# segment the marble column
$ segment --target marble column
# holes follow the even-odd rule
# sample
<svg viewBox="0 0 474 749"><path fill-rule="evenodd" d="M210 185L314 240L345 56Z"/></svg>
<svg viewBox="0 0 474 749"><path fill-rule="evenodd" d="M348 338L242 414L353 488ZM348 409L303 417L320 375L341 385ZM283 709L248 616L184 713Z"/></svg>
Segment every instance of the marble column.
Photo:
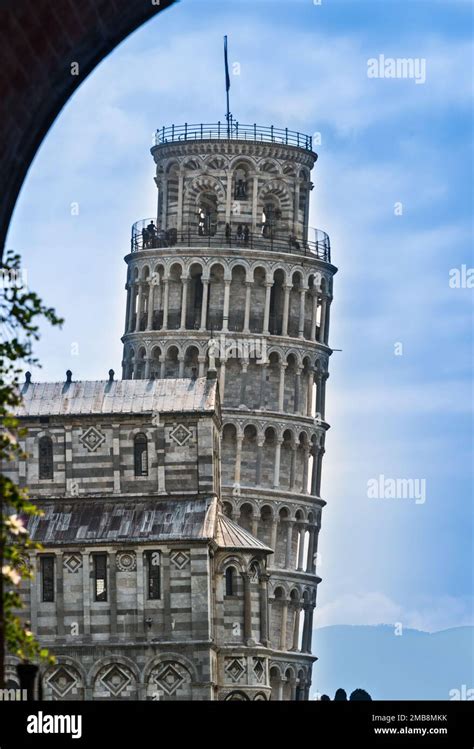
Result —
<svg viewBox="0 0 474 749"><path fill-rule="evenodd" d="M246 292L245 305L244 322L243 331L246 335L250 333L249 323L250 317L250 312L252 281L246 281Z"/></svg>
<svg viewBox="0 0 474 749"><path fill-rule="evenodd" d="M308 417L312 417L313 403L314 375L313 370L310 368L307 372L307 403L306 414Z"/></svg>
<svg viewBox="0 0 474 749"><path fill-rule="evenodd" d="M329 327L330 315L331 299L328 298L327 303L324 331L324 341L327 345L328 344L329 336Z"/></svg>
<svg viewBox="0 0 474 749"><path fill-rule="evenodd" d="M306 290L302 287L300 290L300 308L299 317L298 336L300 339L304 338L305 312L305 306Z"/></svg>
<svg viewBox="0 0 474 749"><path fill-rule="evenodd" d="M257 447L256 470L256 485L259 486L261 485L262 477L261 475L262 471L263 451L263 447L265 442L265 435L261 435L257 437Z"/></svg>
<svg viewBox="0 0 474 749"><path fill-rule="evenodd" d="M273 284L273 280L271 281L266 281L265 284L266 291L265 302L264 316L263 329L263 335L269 336L269 323L270 307L271 291Z"/></svg>
<svg viewBox="0 0 474 749"><path fill-rule="evenodd" d="M326 384L329 374L325 373L321 379L321 386L320 409L321 417L324 421L325 415L325 402L326 388Z"/></svg>
<svg viewBox="0 0 474 749"><path fill-rule="evenodd" d="M300 621L301 605L296 603L294 615L293 634L293 641L292 650L299 652L299 631Z"/></svg>
<svg viewBox="0 0 474 749"><path fill-rule="evenodd" d="M313 462L312 466L311 487L311 495L317 496L317 484L318 462L319 448L313 443L312 450Z"/></svg>
<svg viewBox="0 0 474 749"><path fill-rule="evenodd" d="M287 535L286 546L285 569L291 569L292 565L292 559L293 533L294 521L287 520Z"/></svg>
<svg viewBox="0 0 474 749"><path fill-rule="evenodd" d="M322 295L321 300L321 313L319 333L319 342L324 344L324 338L326 321L326 317L327 297Z"/></svg>
<svg viewBox="0 0 474 749"><path fill-rule="evenodd" d="M324 452L325 454L325 450L324 448L320 448L318 457L317 478L317 483L316 488L317 496L320 496L321 490L322 467L322 463Z"/></svg>
<svg viewBox="0 0 474 749"><path fill-rule="evenodd" d="M202 278L203 290L201 312L200 331L205 331L207 324L207 309L208 303L209 283L209 279Z"/></svg>
<svg viewBox="0 0 474 749"><path fill-rule="evenodd" d="M127 291L128 296L127 317L125 325L125 333L132 333L132 328L133 312L135 304L135 287L133 283L129 285L128 292Z"/></svg>
<svg viewBox="0 0 474 749"><path fill-rule="evenodd" d="M148 298L148 310L147 325L146 327L147 331L152 330L153 322L154 297L154 286L153 282L149 281Z"/></svg>
<svg viewBox="0 0 474 749"><path fill-rule="evenodd" d="M267 361L259 360L260 372L260 384L259 405L259 409L264 409L265 401L265 391L267 372L267 365L268 365Z"/></svg>
<svg viewBox="0 0 474 749"><path fill-rule="evenodd" d="M289 307L290 292L292 288L292 285L285 284L283 288L284 288L284 300L283 309L282 332L282 336L287 336L288 334Z"/></svg>
<svg viewBox="0 0 474 749"><path fill-rule="evenodd" d="M299 415L300 409L300 383L302 368L298 366L295 371L295 379L294 402L294 413Z"/></svg>
<svg viewBox="0 0 474 749"><path fill-rule="evenodd" d="M140 321L142 305L142 286L140 282L138 285L137 304L137 308L135 328L135 332L138 332L140 329Z"/></svg>
<svg viewBox="0 0 474 749"><path fill-rule="evenodd" d="M249 573L241 573L242 575L244 587L244 641L246 645L252 638L252 622L251 599L251 581Z"/></svg>
<svg viewBox="0 0 474 749"><path fill-rule="evenodd" d="M296 475L296 461L297 445L293 439L290 446L291 452L290 472L289 483L289 491L293 493L295 489Z"/></svg>
<svg viewBox="0 0 474 749"><path fill-rule="evenodd" d="M224 280L224 291L223 314L223 319L222 330L224 334L228 332L229 305L230 301L230 286L231 280Z"/></svg>
<svg viewBox="0 0 474 749"><path fill-rule="evenodd" d="M278 524L278 520L274 518L272 522L270 547L276 552L277 540ZM273 556L272 566L276 566L275 563L275 553Z"/></svg>
<svg viewBox="0 0 474 749"><path fill-rule="evenodd" d="M178 177L178 195L177 218L177 228L178 234L182 230L183 208L183 188L184 174L180 173Z"/></svg>
<svg viewBox="0 0 474 749"><path fill-rule="evenodd" d="M224 359L221 359L220 371L219 376L219 384L221 403L224 404L225 379L226 371L226 363Z"/></svg>
<svg viewBox="0 0 474 749"><path fill-rule="evenodd" d="M304 453L303 462L303 467L302 490L302 494L308 494L308 470L309 466L310 446L308 443L304 443L303 448Z"/></svg>
<svg viewBox="0 0 474 749"><path fill-rule="evenodd" d="M206 357L205 355L198 355L198 377L202 377L205 375L205 371Z"/></svg>
<svg viewBox="0 0 474 749"><path fill-rule="evenodd" d="M314 551L315 531L315 527L310 525L309 534L310 532L309 540L307 558L306 569L306 573L311 574L313 569L313 557Z"/></svg>
<svg viewBox="0 0 474 749"><path fill-rule="evenodd" d="M281 438L277 438L275 446L275 456L274 469L273 488L276 489L280 486L280 463L282 439Z"/></svg>
<svg viewBox="0 0 474 749"><path fill-rule="evenodd" d="M186 327L186 318L187 302L188 282L189 280L187 276L183 276L181 279L182 284L181 305L181 310L180 329L185 331Z"/></svg>
<svg viewBox="0 0 474 749"><path fill-rule="evenodd" d="M315 341L316 339L317 316L318 296L316 291L313 291L312 319L311 320L311 329L310 340Z"/></svg>
<svg viewBox="0 0 474 749"><path fill-rule="evenodd" d="M279 394L278 409L280 412L284 412L284 406L285 384L285 371L288 366L286 362L280 362L279 366L280 366Z"/></svg>
<svg viewBox="0 0 474 749"><path fill-rule="evenodd" d="M241 460L243 437L243 431L239 428L237 428L236 441L236 455L235 466L234 483L235 487L240 489L241 465Z"/></svg>
<svg viewBox="0 0 474 749"><path fill-rule="evenodd" d="M166 276L163 280L164 286L163 312L163 322L162 329L166 330L168 326L168 315L169 293L169 280Z"/></svg>
<svg viewBox="0 0 474 749"><path fill-rule="evenodd" d="M298 530L299 534L299 546L298 550L297 571L304 571L303 565L304 555L305 538L306 526L305 524L301 524Z"/></svg>
<svg viewBox="0 0 474 749"><path fill-rule="evenodd" d="M286 640L287 636L287 629L288 607L288 602L285 598L282 602L281 620L280 639L279 648L282 652L287 650Z"/></svg>
<svg viewBox="0 0 474 749"><path fill-rule="evenodd" d="M145 364L144 379L150 379L150 368L152 360L152 358L148 356L146 357L145 358Z"/></svg>

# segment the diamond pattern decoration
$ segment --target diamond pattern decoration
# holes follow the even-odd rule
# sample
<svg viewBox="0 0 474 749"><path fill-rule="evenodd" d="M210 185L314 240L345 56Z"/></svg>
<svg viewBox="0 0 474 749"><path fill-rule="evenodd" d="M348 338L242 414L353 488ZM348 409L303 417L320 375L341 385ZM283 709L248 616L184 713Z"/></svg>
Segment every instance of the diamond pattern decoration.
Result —
<svg viewBox="0 0 474 749"><path fill-rule="evenodd" d="M172 663L168 663L164 667L154 678L155 683L161 687L168 695L173 695L184 681L184 678L178 671Z"/></svg>
<svg viewBox="0 0 474 749"><path fill-rule="evenodd" d="M52 690L59 698L63 699L78 683L78 681L75 675L63 665L62 665L52 673L46 680Z"/></svg>
<svg viewBox="0 0 474 749"><path fill-rule="evenodd" d="M254 658L254 665L253 669L256 677L259 682L263 681L264 672L264 668L262 659L258 658Z"/></svg>
<svg viewBox="0 0 474 749"><path fill-rule="evenodd" d="M189 563L190 559L189 553L181 550L170 553L170 557L172 564L181 570Z"/></svg>
<svg viewBox="0 0 474 749"><path fill-rule="evenodd" d="M78 554L72 554L63 558L63 567L71 573L77 573L82 567L82 557Z"/></svg>
<svg viewBox="0 0 474 749"><path fill-rule="evenodd" d="M225 670L233 681L235 682L239 681L242 676L245 672L245 669L241 659L237 658L234 658L229 660L228 664L226 665Z"/></svg>
<svg viewBox="0 0 474 749"><path fill-rule="evenodd" d="M170 438L176 443L180 446L184 446L189 440L192 436L192 432L189 428L182 424L178 424L170 433Z"/></svg>
<svg viewBox="0 0 474 749"><path fill-rule="evenodd" d="M79 438L79 440L86 448L90 452L94 452L105 440L105 435L96 428L92 426L87 429Z"/></svg>
<svg viewBox="0 0 474 749"><path fill-rule="evenodd" d="M104 686L108 689L113 696L117 696L131 683L131 675L125 670L114 664L102 675L100 680Z"/></svg>

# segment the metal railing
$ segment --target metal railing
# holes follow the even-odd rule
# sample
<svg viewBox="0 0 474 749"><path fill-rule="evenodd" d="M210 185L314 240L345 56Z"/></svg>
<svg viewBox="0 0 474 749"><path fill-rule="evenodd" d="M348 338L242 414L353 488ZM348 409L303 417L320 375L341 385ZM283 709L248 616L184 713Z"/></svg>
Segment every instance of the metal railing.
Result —
<svg viewBox="0 0 474 749"><path fill-rule="evenodd" d="M240 250L255 250L281 252L308 256L331 263L330 242L329 237L324 231L314 228L309 229L309 236L315 239L302 240L285 229L275 229L265 224L258 224L255 231L251 231L248 224L240 223L228 223L225 227L213 226L207 231L201 227L189 226L179 231L173 228L167 230L161 229L155 219L143 219L132 225L131 242L131 252L153 249L164 249L178 247L232 248Z"/></svg>
<svg viewBox="0 0 474 749"><path fill-rule="evenodd" d="M228 126L227 122L220 122L214 123L205 123L164 126L156 130L153 143L154 147L169 143L183 141L192 141L214 139L229 140L243 140L248 141L278 143L293 146L312 151L312 136L284 128L279 128L272 126L263 126L255 124L249 125L234 121Z"/></svg>

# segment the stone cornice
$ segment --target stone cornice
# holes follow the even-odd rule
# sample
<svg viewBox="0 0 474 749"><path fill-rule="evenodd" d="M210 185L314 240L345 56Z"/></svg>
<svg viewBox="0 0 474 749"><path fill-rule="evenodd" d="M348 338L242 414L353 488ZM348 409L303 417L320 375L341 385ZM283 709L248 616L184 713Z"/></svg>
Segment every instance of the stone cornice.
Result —
<svg viewBox="0 0 474 749"><path fill-rule="evenodd" d="M229 140L225 139L202 139L196 140L176 141L160 144L151 148L151 153L156 163L172 157L176 158L187 157L194 155L206 156L210 154L223 155L231 157L239 155L254 158L273 158L279 160L292 161L312 169L317 159L317 154L306 149L280 143L233 139Z"/></svg>

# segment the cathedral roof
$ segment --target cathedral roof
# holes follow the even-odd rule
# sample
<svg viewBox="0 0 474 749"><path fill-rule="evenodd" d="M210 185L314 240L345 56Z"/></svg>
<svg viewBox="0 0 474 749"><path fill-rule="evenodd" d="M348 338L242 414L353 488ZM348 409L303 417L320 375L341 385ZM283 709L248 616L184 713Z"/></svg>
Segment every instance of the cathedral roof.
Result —
<svg viewBox="0 0 474 749"><path fill-rule="evenodd" d="M34 541L50 545L80 543L122 543L181 540L205 540L213 537L216 502L215 496L203 498L152 500L134 502L126 501L88 500L60 501L42 504L43 516L29 516L28 529Z"/></svg>
<svg viewBox="0 0 474 749"><path fill-rule="evenodd" d="M14 411L14 415L20 417L30 417L59 415L130 414L160 412L214 412L217 406L217 380L203 377L194 379L112 380L36 383L26 383L21 390L22 402Z"/></svg>
<svg viewBox="0 0 474 749"><path fill-rule="evenodd" d="M239 550L243 549L265 551L273 554L273 550L246 530L235 523L229 518L222 513L218 513L216 521L216 529L215 540L219 547L228 549Z"/></svg>

